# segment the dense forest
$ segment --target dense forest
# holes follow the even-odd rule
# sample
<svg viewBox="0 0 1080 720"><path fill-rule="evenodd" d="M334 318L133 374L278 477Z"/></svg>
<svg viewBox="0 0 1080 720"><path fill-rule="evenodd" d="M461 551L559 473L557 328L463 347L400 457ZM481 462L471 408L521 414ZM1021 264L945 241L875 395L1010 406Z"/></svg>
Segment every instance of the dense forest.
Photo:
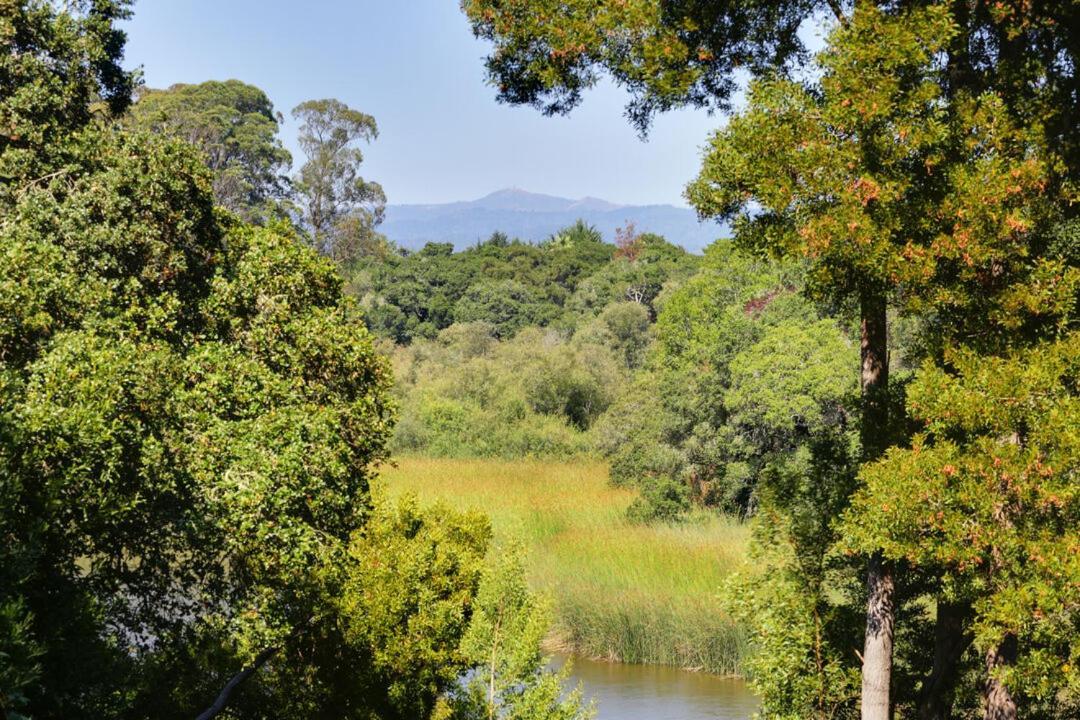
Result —
<svg viewBox="0 0 1080 720"><path fill-rule="evenodd" d="M641 626L665 624L663 663L714 642L741 656L721 669L747 675L765 718L1066 719L1080 717L1080 79L1080 3L894 3L613 0L464 0L461 10L489 50L485 69L501 101L566 114L605 76L629 92L628 119L644 135L657 113L687 106L726 112L685 195L701 216L733 227L699 256L629 224L609 240L582 221L533 244L496 233L463 251L441 242L407 252L379 233L387 194L362 172L365 144L378 141L377 119L336 99L310 99L293 109L300 159L280 139L283 118L263 90L235 79L149 89L123 63L128 0L16 0L0 9L0 706L6 718L587 718L593 712L545 657L554 633L572 650L597 647L594 635L572 643L571 612L623 629L642 619L602 592L574 604L539 583L527 549L501 535L494 500L485 514L389 491L382 477L398 458L434 475L429 459L590 464L629 499L614 522L639 544L721 523L749 530L742 564L701 594L720 603L722 625L704 596L696 614L651 615ZM828 28L822 49L811 54L799 30L814 21ZM478 470L450 482L513 494ZM560 519L528 517L537 538L556 535ZM669 578L700 561L668 562Z"/></svg>

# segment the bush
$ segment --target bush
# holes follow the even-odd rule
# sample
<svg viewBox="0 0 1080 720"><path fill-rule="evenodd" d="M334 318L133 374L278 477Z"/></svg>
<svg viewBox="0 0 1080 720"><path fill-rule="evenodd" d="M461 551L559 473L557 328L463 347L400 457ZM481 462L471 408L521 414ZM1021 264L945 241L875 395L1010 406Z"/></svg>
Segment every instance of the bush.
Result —
<svg viewBox="0 0 1080 720"><path fill-rule="evenodd" d="M683 519L691 508L690 495L686 486L668 477L663 477L643 485L641 496L634 500L627 510L627 517L631 522L645 524L664 522L675 522Z"/></svg>

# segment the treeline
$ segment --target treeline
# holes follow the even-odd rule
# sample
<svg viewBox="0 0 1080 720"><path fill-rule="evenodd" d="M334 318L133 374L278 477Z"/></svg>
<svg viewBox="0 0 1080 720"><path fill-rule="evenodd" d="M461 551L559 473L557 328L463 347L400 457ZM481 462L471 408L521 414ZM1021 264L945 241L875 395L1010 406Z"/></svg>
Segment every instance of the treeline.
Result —
<svg viewBox="0 0 1080 720"><path fill-rule="evenodd" d="M590 429L622 393L647 356L653 324L664 294L693 273L700 260L654 235L625 234L619 247L604 242L596 231L580 223L537 245L507 240L500 235L467 250L453 254L448 246L430 244L418 252L365 260L352 265L352 282L373 330L387 339L386 350L392 358L402 413L394 444L399 451L441 456L568 458L595 453Z"/></svg>
<svg viewBox="0 0 1080 720"><path fill-rule="evenodd" d="M374 129L369 121L332 103L303 104L298 111L311 142L328 142L291 183L306 203L301 214L262 211L282 201L275 172L252 171L249 158L275 170L285 159L273 141L248 154L229 108L213 105L209 133L195 123L173 133L140 130L143 110L157 118L168 97L149 95L130 109L137 78L120 67L128 2L23 0L0 7L0 532L0 713L6 718L145 718L583 718L590 713L546 666L539 646L551 619L547 600L528 591L517 552L493 549L486 517L377 497L370 483L387 455L396 415L389 370L335 266L310 246L330 254L378 193L341 164L359 161L349 143ZM274 124L263 95L226 83L210 90L232 94L264 140ZM177 89L179 102L165 114L201 113L200 94Z"/></svg>

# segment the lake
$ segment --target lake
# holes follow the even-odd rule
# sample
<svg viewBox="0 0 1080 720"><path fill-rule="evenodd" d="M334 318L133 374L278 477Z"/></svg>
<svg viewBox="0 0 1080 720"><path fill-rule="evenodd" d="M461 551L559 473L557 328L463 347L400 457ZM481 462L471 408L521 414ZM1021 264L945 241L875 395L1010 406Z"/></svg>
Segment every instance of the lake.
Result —
<svg viewBox="0 0 1080 720"><path fill-rule="evenodd" d="M581 683L587 699L595 699L597 704L597 720L749 720L757 708L757 702L743 681L667 667L598 662L573 658L573 681ZM566 658L557 658L553 664L560 667Z"/></svg>

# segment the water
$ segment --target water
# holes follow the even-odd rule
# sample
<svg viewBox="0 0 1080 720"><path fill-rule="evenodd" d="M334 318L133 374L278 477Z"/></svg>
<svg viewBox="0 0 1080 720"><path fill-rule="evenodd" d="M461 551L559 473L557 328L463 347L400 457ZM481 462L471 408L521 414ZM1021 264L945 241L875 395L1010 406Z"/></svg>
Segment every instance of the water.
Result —
<svg viewBox="0 0 1080 720"><path fill-rule="evenodd" d="M595 662L574 657L572 682L580 681L587 699L595 699L597 704L597 720L749 720L757 708L757 702L742 681L664 667ZM553 663L559 667L566 660L559 658Z"/></svg>

